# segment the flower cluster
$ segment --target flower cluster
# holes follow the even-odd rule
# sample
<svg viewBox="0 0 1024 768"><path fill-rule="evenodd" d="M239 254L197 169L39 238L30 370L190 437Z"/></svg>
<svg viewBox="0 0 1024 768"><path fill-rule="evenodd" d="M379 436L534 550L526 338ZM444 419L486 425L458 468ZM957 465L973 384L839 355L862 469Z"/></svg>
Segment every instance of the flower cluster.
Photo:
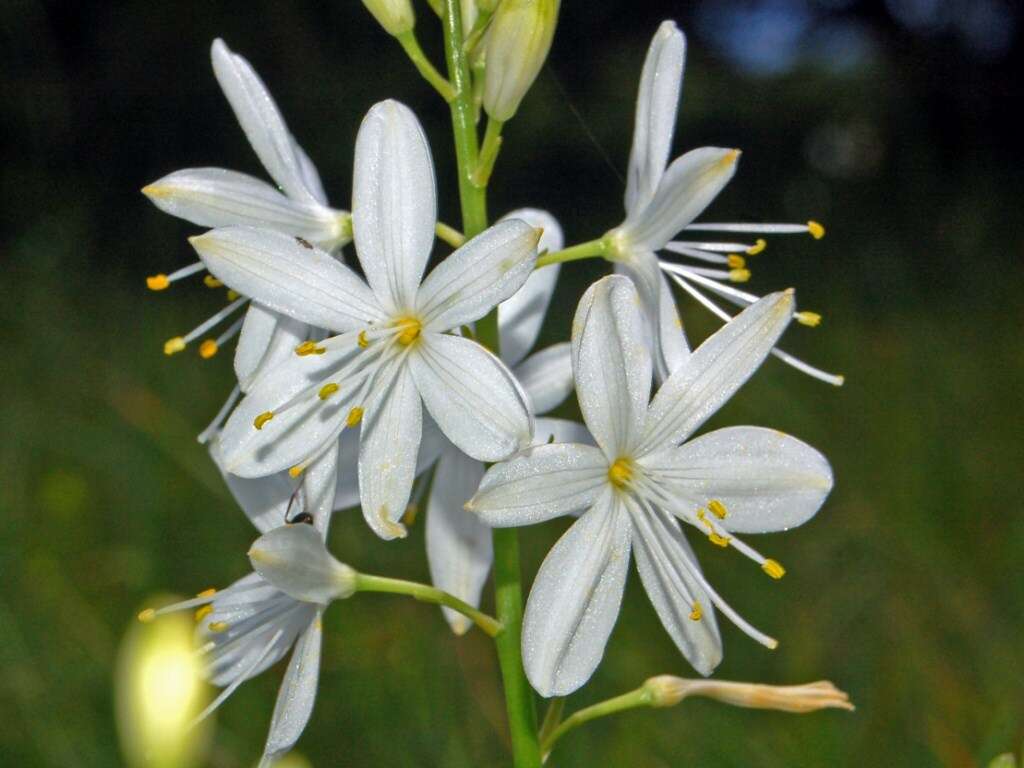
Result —
<svg viewBox="0 0 1024 768"><path fill-rule="evenodd" d="M686 40L670 21L654 36L642 73L625 197L626 219L595 242L566 248L559 222L544 210L521 208L468 238L438 221L434 165L426 135L412 110L393 100L379 102L365 114L356 139L350 212L329 206L317 170L288 129L268 90L248 62L217 39L212 46L213 70L248 139L275 184L217 167L175 171L142 189L159 208L208 230L189 239L200 260L184 268L147 278L152 291L203 271L206 286L228 288L229 304L192 331L165 343L167 354L181 351L245 307L245 315L198 347L209 358L237 334L235 390L202 438L238 502L261 535L248 551L254 570L225 589L141 614L145 621L167 611L195 610L198 642L210 681L223 688L203 718L243 683L292 652L264 751L264 766L292 747L310 717L316 692L325 608L359 591L406 591L439 603L452 630L461 635L475 623L499 635L505 628L477 611L493 559L492 528L529 525L567 514L575 519L546 557L528 594L520 653L528 680L541 696L564 696L587 682L600 662L621 603L631 552L653 607L683 656L703 675L711 675L723 653L716 611L768 648L777 642L743 620L704 577L685 530L746 556L776 580L785 570L739 536L800 526L817 512L833 485L830 467L822 454L787 434L758 427L731 427L693 436L772 353L833 384L838 380L774 348L792 319L816 325L814 313L797 312L792 289L758 298L729 285L749 278L746 260L767 243L675 240L680 232L824 234L819 224L699 224L694 222L737 171L738 150L701 147L668 164L682 77ZM500 124L513 116L550 47L558 3L465 3L466 45L488 77L479 95L490 121L474 183L486 185L500 142ZM382 539L401 539L425 502L427 556L434 589L360 574L330 556L326 543L332 511L358 505L370 530ZM593 283L579 302L569 340L534 351L563 261L601 255L619 272ZM421 58L409 3L364 2L444 96L452 87ZM691 352L673 298L673 283L727 322ZM561 405L574 391L584 423L540 416ZM456 247L428 270L437 236ZM707 293L742 307L734 318L716 305ZM687 264L661 258L664 252L688 257ZM354 243L354 263L342 252Z"/></svg>

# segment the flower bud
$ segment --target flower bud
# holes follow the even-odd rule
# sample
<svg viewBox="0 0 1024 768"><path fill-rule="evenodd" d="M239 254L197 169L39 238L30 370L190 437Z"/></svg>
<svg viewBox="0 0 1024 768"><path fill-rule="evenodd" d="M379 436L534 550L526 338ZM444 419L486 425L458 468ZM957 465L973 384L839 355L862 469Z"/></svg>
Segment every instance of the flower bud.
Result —
<svg viewBox="0 0 1024 768"><path fill-rule="evenodd" d="M355 592L357 574L355 570L337 560L327 551L321 534L311 524L299 523L285 525L267 532L253 543L248 554L254 570L271 585L297 600L325 605L333 600L347 598Z"/></svg>
<svg viewBox="0 0 1024 768"><path fill-rule="evenodd" d="M509 120L516 112L522 99L532 85L545 61L551 46L559 9L559 0L502 0L495 12L485 39L486 68L483 103L487 114L492 118L503 122Z"/></svg>
<svg viewBox="0 0 1024 768"><path fill-rule="evenodd" d="M394 37L413 30L415 18L410 0L363 0L364 5L387 32Z"/></svg>
<svg viewBox="0 0 1024 768"><path fill-rule="evenodd" d="M689 696L701 696L714 699L734 706L799 713L806 713L828 708L855 709L846 693L838 689L830 681L821 681L797 686L778 686L710 680L690 680L667 675L663 675L646 680L643 687L650 697L650 705L654 707L672 706Z"/></svg>

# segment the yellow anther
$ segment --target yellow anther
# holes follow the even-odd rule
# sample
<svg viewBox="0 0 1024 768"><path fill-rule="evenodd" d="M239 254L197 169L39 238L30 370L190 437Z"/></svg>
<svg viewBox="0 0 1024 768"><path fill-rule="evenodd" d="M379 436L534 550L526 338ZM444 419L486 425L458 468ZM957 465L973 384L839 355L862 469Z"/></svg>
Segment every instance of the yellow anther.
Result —
<svg viewBox="0 0 1024 768"><path fill-rule="evenodd" d="M702 611L701 607L699 603L695 601L693 604L692 609L689 615L689 618L694 621L700 621L702 617Z"/></svg>
<svg viewBox="0 0 1024 768"><path fill-rule="evenodd" d="M227 297L228 301L234 301L240 298L240 294L230 288L227 292Z"/></svg>
<svg viewBox="0 0 1024 768"><path fill-rule="evenodd" d="M223 283L212 275L208 274L203 277L204 284L209 288L213 289L218 288L223 286Z"/></svg>
<svg viewBox="0 0 1024 768"><path fill-rule="evenodd" d="M397 341L404 346L409 346L419 338L422 328L422 324L418 319L411 317L405 317L398 320L395 325L399 330L397 337Z"/></svg>
<svg viewBox="0 0 1024 768"><path fill-rule="evenodd" d="M751 275L750 271L747 269L731 269L729 272L729 280L733 282L744 283L750 279Z"/></svg>
<svg viewBox="0 0 1024 768"><path fill-rule="evenodd" d="M633 465L632 460L626 457L620 457L608 468L608 480L615 486L619 488L625 487L631 480L633 476Z"/></svg>
<svg viewBox="0 0 1024 768"><path fill-rule="evenodd" d="M218 345L216 341L212 339L208 339L203 341L199 348L199 355L204 359L209 359L216 355L218 351Z"/></svg>
<svg viewBox="0 0 1024 768"><path fill-rule="evenodd" d="M406 526L412 526L417 518L419 511L419 505L410 502L401 518L401 522Z"/></svg>
<svg viewBox="0 0 1024 768"><path fill-rule="evenodd" d="M195 596L201 598L211 597L215 595L217 591L215 588L209 588L202 591Z"/></svg>
<svg viewBox="0 0 1024 768"><path fill-rule="evenodd" d="M808 311L802 311L796 313L794 316L797 321L802 324L809 327L817 327L821 322L822 318L819 313Z"/></svg>
<svg viewBox="0 0 1024 768"><path fill-rule="evenodd" d="M170 286L170 282L166 274L160 274L150 276L146 278L147 287L151 290L156 291L160 291L164 290Z"/></svg>
<svg viewBox="0 0 1024 768"><path fill-rule="evenodd" d="M299 356L306 356L314 354L320 355L326 353L326 348L317 345L317 343L311 340L307 340L299 345L295 348L295 354Z"/></svg>
<svg viewBox="0 0 1024 768"><path fill-rule="evenodd" d="M319 390L318 395L321 400L326 400L340 389L339 385L335 383L328 383Z"/></svg>
<svg viewBox="0 0 1024 768"><path fill-rule="evenodd" d="M260 414L253 420L254 427L258 430L262 429L266 423L273 419L274 415L272 411L268 411Z"/></svg>
<svg viewBox="0 0 1024 768"><path fill-rule="evenodd" d="M358 335L357 340L358 346L363 349L367 348L369 345L369 341L365 330L361 330Z"/></svg>
<svg viewBox="0 0 1024 768"><path fill-rule="evenodd" d="M777 580L782 578L785 574L785 568L778 562L772 559L767 559L761 566L763 571L772 578Z"/></svg>
<svg viewBox="0 0 1024 768"><path fill-rule="evenodd" d="M186 347L186 343L183 337L178 336L165 341L163 350L165 355L169 356L183 351Z"/></svg>
<svg viewBox="0 0 1024 768"><path fill-rule="evenodd" d="M346 420L346 427L352 428L358 425L361 421L365 410L361 407L357 406L350 410Z"/></svg>
<svg viewBox="0 0 1024 768"><path fill-rule="evenodd" d="M754 245L746 249L747 255L756 255L764 251L767 246L767 242L764 238L759 238Z"/></svg>
<svg viewBox="0 0 1024 768"><path fill-rule="evenodd" d="M140 612L137 617L140 622L144 623L148 623L154 620L156 616L156 611L152 608L147 608Z"/></svg>
<svg viewBox="0 0 1024 768"><path fill-rule="evenodd" d="M727 509L723 503L719 500L711 500L708 504L708 508L714 515L720 519L725 519L727 515Z"/></svg>
<svg viewBox="0 0 1024 768"><path fill-rule="evenodd" d="M814 239L822 239L825 235L826 231L823 225L815 221L811 220L807 222L808 231Z"/></svg>
<svg viewBox="0 0 1024 768"><path fill-rule="evenodd" d="M202 606L195 611L194 616L196 623L200 622L210 614L213 612L213 607L210 603L206 605Z"/></svg>
<svg viewBox="0 0 1024 768"><path fill-rule="evenodd" d="M220 621L218 622L211 622L208 626L209 631L216 633L221 633L227 630L230 625L226 622Z"/></svg>
<svg viewBox="0 0 1024 768"><path fill-rule="evenodd" d="M306 468L300 465L296 465L291 467L288 471L290 477L295 478L299 477Z"/></svg>
<svg viewBox="0 0 1024 768"><path fill-rule="evenodd" d="M717 533L711 533L708 538L711 542L717 546L725 548L729 546L730 539L721 535Z"/></svg>
<svg viewBox="0 0 1024 768"><path fill-rule="evenodd" d="M727 265L733 269L743 269L746 265L746 259L738 254L729 254L727 257Z"/></svg>

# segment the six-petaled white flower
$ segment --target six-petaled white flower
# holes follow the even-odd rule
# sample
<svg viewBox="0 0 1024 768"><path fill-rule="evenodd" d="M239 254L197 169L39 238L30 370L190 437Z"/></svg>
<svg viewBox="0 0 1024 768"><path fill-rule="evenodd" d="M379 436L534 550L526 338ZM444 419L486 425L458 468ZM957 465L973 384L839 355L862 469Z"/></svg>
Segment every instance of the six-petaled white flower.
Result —
<svg viewBox="0 0 1024 768"><path fill-rule="evenodd" d="M221 438L227 470L248 478L289 470L295 475L334 443L343 430L361 424L359 482L363 514L374 531L386 539L406 534L399 520L408 503L422 431L422 401L444 435L469 456L482 461L499 461L531 443L534 423L523 390L505 365L480 344L449 332L477 320L524 285L535 265L539 232L521 220L502 221L460 247L421 280L434 238L437 193L427 139L411 110L395 101L374 105L362 123L356 142L352 211L356 252L369 284L325 252L280 233L247 227L220 228L191 240L210 272L234 289L285 315L340 334L321 341L308 341L296 347L296 354L260 378L226 423Z"/></svg>
<svg viewBox="0 0 1024 768"><path fill-rule="evenodd" d="M805 522L816 512L832 486L831 469L823 456L800 441L776 431L752 427L724 428L684 443L754 372L789 323L794 302L791 291L769 295L745 310L696 349L650 399L653 360L645 339L638 294L628 277L611 276L594 283L581 300L573 326L572 353L577 395L584 419L598 446L555 444L537 447L489 469L469 507L493 527L525 525L584 510L547 556L533 583L523 625L523 659L530 682L544 696L564 695L582 686L597 666L618 613L631 549L635 554L642 581L664 625L683 654L701 674L709 674L721 659L721 644L712 606L716 607L753 638L773 648L775 642L742 620L705 579L678 523L687 522L720 546L731 546L758 563L771 577L780 578L784 569L735 536L739 533L784 530Z"/></svg>
<svg viewBox="0 0 1024 768"><path fill-rule="evenodd" d="M707 291L741 307L755 302L758 297L734 287L729 282L745 282L750 276L745 257L761 252L767 245L762 238L753 243L672 240L681 231L731 232L743 235L760 234L810 233L815 239L824 236L824 227L813 221L803 224L736 224L694 223L697 218L733 177L740 150L708 147L691 150L668 164L682 84L685 55L685 38L672 21L662 22L650 45L641 76L624 201L627 216L624 222L606 234L607 257L635 281L648 314L647 327L651 329L657 374L662 379L686 358L686 346L680 339L678 317L665 274L695 300L726 322L730 316L702 292ZM831 384L842 384L842 378L819 370L778 349L773 354L802 371ZM689 257L703 264L682 264L657 258L659 250ZM795 319L807 325L817 325L821 317L811 312L798 312Z"/></svg>

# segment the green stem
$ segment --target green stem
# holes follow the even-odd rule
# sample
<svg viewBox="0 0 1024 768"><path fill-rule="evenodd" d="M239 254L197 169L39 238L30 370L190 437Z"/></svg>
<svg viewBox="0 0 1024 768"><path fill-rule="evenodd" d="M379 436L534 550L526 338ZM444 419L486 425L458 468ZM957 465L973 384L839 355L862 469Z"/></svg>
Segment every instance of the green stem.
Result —
<svg viewBox="0 0 1024 768"><path fill-rule="evenodd" d="M472 175L473 186L482 187L487 186L502 143L501 131L503 126L503 122L492 118L488 118L487 126L478 164Z"/></svg>
<svg viewBox="0 0 1024 768"><path fill-rule="evenodd" d="M596 704L578 711L567 718L544 739L542 746L542 752L545 756L549 754L555 743L565 734L575 728L591 720L633 708L651 706L651 693L643 686L632 691Z"/></svg>
<svg viewBox="0 0 1024 768"><path fill-rule="evenodd" d="M561 721L566 701L566 697L553 697L550 701L541 726L539 736L541 744L544 744L550 737Z"/></svg>
<svg viewBox="0 0 1024 768"><path fill-rule="evenodd" d="M590 258L606 256L609 252L608 244L605 239L601 238L575 245L562 250L544 254L537 259L536 268L556 263L560 263Z"/></svg>
<svg viewBox="0 0 1024 768"><path fill-rule="evenodd" d="M447 79L443 77L429 60L420 46L413 30L410 30L395 37L403 48L411 61L420 73L449 104L455 97L455 91Z"/></svg>
<svg viewBox="0 0 1024 768"><path fill-rule="evenodd" d="M410 581L370 575L359 573L356 577L356 592L375 592L408 595L419 601L448 607L468 617L490 637L499 637L503 630L502 624L494 618L478 610L456 597L435 587Z"/></svg>

